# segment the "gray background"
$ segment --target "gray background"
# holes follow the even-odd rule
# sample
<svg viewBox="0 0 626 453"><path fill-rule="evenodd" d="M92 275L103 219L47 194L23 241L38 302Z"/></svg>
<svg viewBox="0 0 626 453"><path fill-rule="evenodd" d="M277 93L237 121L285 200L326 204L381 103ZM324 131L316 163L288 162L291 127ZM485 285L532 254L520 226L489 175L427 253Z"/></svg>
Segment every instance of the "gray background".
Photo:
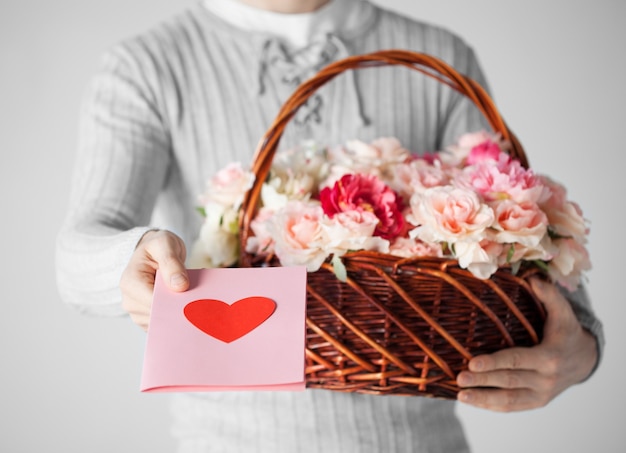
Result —
<svg viewBox="0 0 626 453"><path fill-rule="evenodd" d="M141 395L138 388L145 335L127 319L96 319L80 315L61 304L54 283L54 241L65 209L76 139L76 123L80 96L101 52L113 43L152 25L193 2L158 0L109 0L105 2L82 0L1 0L0 9L0 163L3 311L0 316L0 452L172 452L174 447L168 433L167 395ZM624 58L626 3L621 0L530 0L515 2L499 0L453 0L433 2L418 0L380 0L389 7L453 29L474 46L491 84L498 107L525 147L533 168L564 183L592 223L589 248L595 265L588 284L598 312L605 324L608 343L603 366L590 381L567 391L546 408L519 414L496 414L467 407L458 408L476 452L622 452L626 446L622 417L624 401L625 298L622 285L626 270L620 255L624 253L624 127L626 98Z"/></svg>

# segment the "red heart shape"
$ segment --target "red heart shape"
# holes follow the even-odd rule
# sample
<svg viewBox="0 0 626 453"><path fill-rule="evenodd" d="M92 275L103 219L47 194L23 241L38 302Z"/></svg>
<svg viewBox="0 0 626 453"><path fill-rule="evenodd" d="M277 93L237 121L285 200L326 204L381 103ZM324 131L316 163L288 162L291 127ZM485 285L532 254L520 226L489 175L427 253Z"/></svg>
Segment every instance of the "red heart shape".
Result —
<svg viewBox="0 0 626 453"><path fill-rule="evenodd" d="M195 300L187 304L184 308L184 314L188 321L203 332L226 343L229 343L249 333L269 318L274 312L276 304L272 299L259 296L253 296L238 300L230 305L220 300L208 299Z"/></svg>

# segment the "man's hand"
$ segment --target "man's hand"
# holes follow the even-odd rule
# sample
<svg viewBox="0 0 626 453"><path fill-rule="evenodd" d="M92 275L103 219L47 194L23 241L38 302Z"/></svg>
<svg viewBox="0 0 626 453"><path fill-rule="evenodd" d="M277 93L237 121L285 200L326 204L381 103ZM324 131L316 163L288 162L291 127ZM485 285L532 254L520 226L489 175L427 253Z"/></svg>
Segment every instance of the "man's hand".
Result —
<svg viewBox="0 0 626 453"><path fill-rule="evenodd" d="M569 303L555 286L533 278L531 285L537 296L544 304L547 314L542 341L539 345L528 348L516 347L502 350L492 354L474 357L469 363L469 371L462 371L457 378L458 385L466 390L459 391L458 400L471 405L496 411L507 412L533 409L543 407L564 390L571 386L584 380L591 372L597 360L597 347L595 338L581 327Z"/></svg>
<svg viewBox="0 0 626 453"><path fill-rule="evenodd" d="M184 243L177 235L165 230L154 230L148 232L142 237L121 277L120 284L122 295L122 306L129 314L132 320L144 330L148 328L156 270L159 269L165 284L174 291L185 291L190 286L185 266L186 250Z"/></svg>

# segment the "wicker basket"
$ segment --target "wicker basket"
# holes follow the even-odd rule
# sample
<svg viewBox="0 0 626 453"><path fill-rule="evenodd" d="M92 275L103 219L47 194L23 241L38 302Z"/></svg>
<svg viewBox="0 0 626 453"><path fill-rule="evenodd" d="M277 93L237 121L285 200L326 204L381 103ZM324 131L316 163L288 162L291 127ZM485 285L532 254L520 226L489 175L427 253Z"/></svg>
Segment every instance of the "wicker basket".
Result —
<svg viewBox="0 0 626 453"><path fill-rule="evenodd" d="M468 361L475 355L493 352L510 346L529 346L539 342L545 315L543 308L534 296L527 281L533 270L515 276L506 268L502 268L488 280L479 280L451 259L406 259L376 252L360 251L342 256L348 275L347 282L339 282L328 263L318 271L307 275L307 304L306 375L308 387L350 392L431 396L454 399L459 389L456 383L456 375L467 367ZM245 253L245 244L250 234L250 224L258 208L261 186L267 176L283 130L298 109L321 86L346 70L389 65L401 65L428 75L465 95L480 109L496 132L512 143L512 155L528 166L522 146L508 129L488 95L477 83L463 76L442 61L424 54L398 50L390 50L347 58L330 64L298 88L284 105L261 141L251 168L257 179L243 202L240 220L241 257L239 265L244 267L267 265L268 261ZM274 257L268 265L280 266Z"/></svg>

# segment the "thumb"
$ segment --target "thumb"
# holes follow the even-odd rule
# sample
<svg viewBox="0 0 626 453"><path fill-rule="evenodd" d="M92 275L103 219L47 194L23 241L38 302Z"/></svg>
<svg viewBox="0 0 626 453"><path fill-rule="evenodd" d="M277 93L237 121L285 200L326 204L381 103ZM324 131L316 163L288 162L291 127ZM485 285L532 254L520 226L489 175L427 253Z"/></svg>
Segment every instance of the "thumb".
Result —
<svg viewBox="0 0 626 453"><path fill-rule="evenodd" d="M184 265L184 257L180 257L179 255L171 255L159 262L159 266L158 268L162 276L164 283L172 290L178 292L186 291L189 287L189 280L187 271Z"/></svg>
<svg viewBox="0 0 626 453"><path fill-rule="evenodd" d="M546 319L544 327L544 341L547 341L551 338L555 338L555 334L559 337L566 333L569 329L579 325L577 319L569 302L557 287L556 285L537 279L532 279L531 285L536 295L543 304L546 311Z"/></svg>
<svg viewBox="0 0 626 453"><path fill-rule="evenodd" d="M533 277L530 282L533 290L538 298L543 304L548 313L553 312L561 311L569 305L567 301L555 285L548 282L537 277Z"/></svg>
<svg viewBox="0 0 626 453"><path fill-rule="evenodd" d="M171 269L167 269L163 271L163 278L169 288L174 291L179 292L186 291L189 287L189 280L188 275L184 267L176 267Z"/></svg>
<svg viewBox="0 0 626 453"><path fill-rule="evenodd" d="M171 232L161 231L147 245L147 251L152 259L156 262L159 272L163 281L169 289L179 292L186 291L189 287L189 279L187 271L184 264L186 256L186 249L184 243L181 238Z"/></svg>

